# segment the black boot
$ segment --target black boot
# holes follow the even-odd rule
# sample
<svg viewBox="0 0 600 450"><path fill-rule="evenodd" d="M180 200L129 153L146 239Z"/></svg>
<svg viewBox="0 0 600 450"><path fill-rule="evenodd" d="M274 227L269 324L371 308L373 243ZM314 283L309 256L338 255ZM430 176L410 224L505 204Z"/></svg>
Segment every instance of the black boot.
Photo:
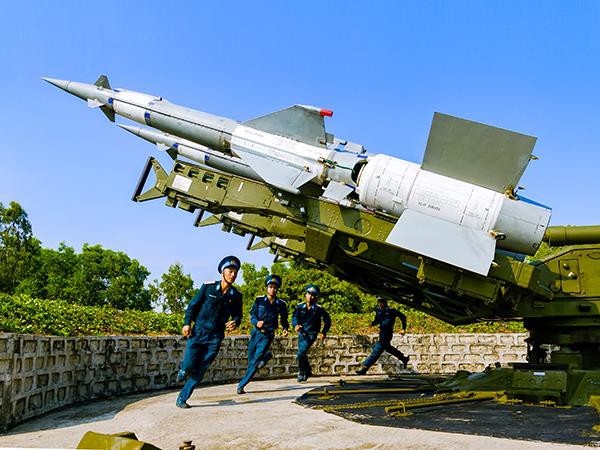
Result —
<svg viewBox="0 0 600 450"><path fill-rule="evenodd" d="M358 375L366 375L367 371L368 371L368 367L364 366L362 366L362 367L354 372Z"/></svg>
<svg viewBox="0 0 600 450"><path fill-rule="evenodd" d="M410 356L404 356L401 360L403 364L403 368L406 369L407 369L408 362L410 358L408 357Z"/></svg>

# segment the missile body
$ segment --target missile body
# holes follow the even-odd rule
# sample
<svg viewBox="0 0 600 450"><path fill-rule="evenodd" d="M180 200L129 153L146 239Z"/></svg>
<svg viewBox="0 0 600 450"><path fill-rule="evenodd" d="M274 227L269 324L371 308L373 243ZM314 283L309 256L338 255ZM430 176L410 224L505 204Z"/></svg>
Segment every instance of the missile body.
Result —
<svg viewBox="0 0 600 450"><path fill-rule="evenodd" d="M542 240L550 219L551 209L515 195L514 190L529 161L535 141L533 137L437 113L434 117L423 164L417 164L382 154L368 154L362 146L337 139L325 132L324 117L331 116L331 111L304 105L296 105L243 123L176 105L160 97L127 90L111 88L106 77L102 75L95 84L43 78L50 83L88 102L89 107L99 107L112 121L117 114L160 131L122 125L126 130L153 143L173 156L180 155L202 164L230 173L264 182L278 189L299 195L309 195L302 191L309 185L320 187L321 198L352 207L373 209L399 218L386 242L481 274L488 274L496 248L527 255L534 254Z"/></svg>
<svg viewBox="0 0 600 450"><path fill-rule="evenodd" d="M161 151L165 151L174 159L179 155L201 164L232 174L252 179L258 181L262 181L256 172L238 158L231 157L194 142L181 138L150 129L119 124L118 126L156 145Z"/></svg>

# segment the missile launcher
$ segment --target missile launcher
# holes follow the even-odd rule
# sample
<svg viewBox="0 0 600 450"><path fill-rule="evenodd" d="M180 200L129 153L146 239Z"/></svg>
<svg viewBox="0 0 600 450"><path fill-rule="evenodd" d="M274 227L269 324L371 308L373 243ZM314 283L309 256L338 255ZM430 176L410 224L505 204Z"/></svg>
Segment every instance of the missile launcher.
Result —
<svg viewBox="0 0 600 450"><path fill-rule="evenodd" d="M581 406L600 393L600 227L549 227L551 208L518 195L517 185L532 156L534 137L438 113L434 116L422 165L381 154L370 154L362 146L338 139L325 131L324 118L332 115L331 111L299 104L243 123L174 105L160 97L111 88L104 76L93 85L50 79L45 80L87 101L90 107L98 107L110 118L120 115L154 129L121 126L165 151L175 160L169 173L153 158L149 158L133 196L136 203L164 197L166 205L197 213L193 224L198 227L220 224L224 231L250 236L249 249L269 248L278 257L316 266L363 287L365 291L389 298L453 324L467 324L479 321L521 320L528 330L528 362L509 368L494 368L477 378L477 390L503 390L515 398L527 398ZM524 258L535 254L543 240L563 247L538 261ZM467 390L471 381L462 377L449 381L446 388ZM144 191L151 171L155 178L155 185Z"/></svg>

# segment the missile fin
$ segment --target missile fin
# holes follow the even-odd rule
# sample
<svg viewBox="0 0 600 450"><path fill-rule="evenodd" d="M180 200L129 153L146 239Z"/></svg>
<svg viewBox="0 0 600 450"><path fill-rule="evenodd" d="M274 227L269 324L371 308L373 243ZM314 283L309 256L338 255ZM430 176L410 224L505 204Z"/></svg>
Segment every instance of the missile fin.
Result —
<svg viewBox="0 0 600 450"><path fill-rule="evenodd" d="M95 108L103 106L103 103L98 100L94 99L88 99L87 102L88 107L93 108Z"/></svg>
<svg viewBox="0 0 600 450"><path fill-rule="evenodd" d="M319 112L319 108L306 107L299 105L295 105L285 109L272 113L244 122L243 125L302 142L314 146L325 147L326 141L326 135L323 116Z"/></svg>
<svg viewBox="0 0 600 450"><path fill-rule="evenodd" d="M495 239L482 230L475 230L432 217L410 210L405 210L388 236L386 242L422 255L477 273L483 275L487 275L495 253Z"/></svg>
<svg viewBox="0 0 600 450"><path fill-rule="evenodd" d="M484 187L502 193L513 189L518 183L530 160L531 154L537 138L530 136L435 112L422 165L422 169Z"/></svg>
<svg viewBox="0 0 600 450"><path fill-rule="evenodd" d="M96 86L108 89L112 89L109 83L108 78L106 75L101 75L96 81L94 84Z"/></svg>
<svg viewBox="0 0 600 450"><path fill-rule="evenodd" d="M115 122L115 114L113 110L108 107L104 105L99 107L101 108L100 109L106 116L111 122Z"/></svg>
<svg viewBox="0 0 600 450"><path fill-rule="evenodd" d="M242 161L255 171L265 182L288 192L294 193L298 193L298 188L312 180L315 176L314 172L307 171L302 168L294 167L290 165L286 165L285 162L255 155L236 146L231 149L240 157Z"/></svg>
<svg viewBox="0 0 600 450"><path fill-rule="evenodd" d="M347 195L354 191L353 187L347 185L347 184L334 181L330 181L328 185L323 194L323 197L339 202L346 198Z"/></svg>

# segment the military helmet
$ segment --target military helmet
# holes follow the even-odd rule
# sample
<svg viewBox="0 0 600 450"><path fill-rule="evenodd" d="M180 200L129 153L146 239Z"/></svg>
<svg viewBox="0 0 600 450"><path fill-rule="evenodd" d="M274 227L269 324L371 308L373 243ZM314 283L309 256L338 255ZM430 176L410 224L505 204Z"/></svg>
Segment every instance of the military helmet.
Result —
<svg viewBox="0 0 600 450"><path fill-rule="evenodd" d="M310 284L306 286L305 291L306 293L310 293L314 295L316 297L320 296L320 289L317 285L313 284Z"/></svg>
<svg viewBox="0 0 600 450"><path fill-rule="evenodd" d="M271 274L267 276L265 280L265 286L267 286L270 284L274 284L278 287L280 287L282 283L282 280L280 276L273 274Z"/></svg>
<svg viewBox="0 0 600 450"><path fill-rule="evenodd" d="M240 268L241 264L240 259L235 256L231 255L226 257L221 260L218 266L218 269L219 273L223 273L224 268L232 267L236 269Z"/></svg>

